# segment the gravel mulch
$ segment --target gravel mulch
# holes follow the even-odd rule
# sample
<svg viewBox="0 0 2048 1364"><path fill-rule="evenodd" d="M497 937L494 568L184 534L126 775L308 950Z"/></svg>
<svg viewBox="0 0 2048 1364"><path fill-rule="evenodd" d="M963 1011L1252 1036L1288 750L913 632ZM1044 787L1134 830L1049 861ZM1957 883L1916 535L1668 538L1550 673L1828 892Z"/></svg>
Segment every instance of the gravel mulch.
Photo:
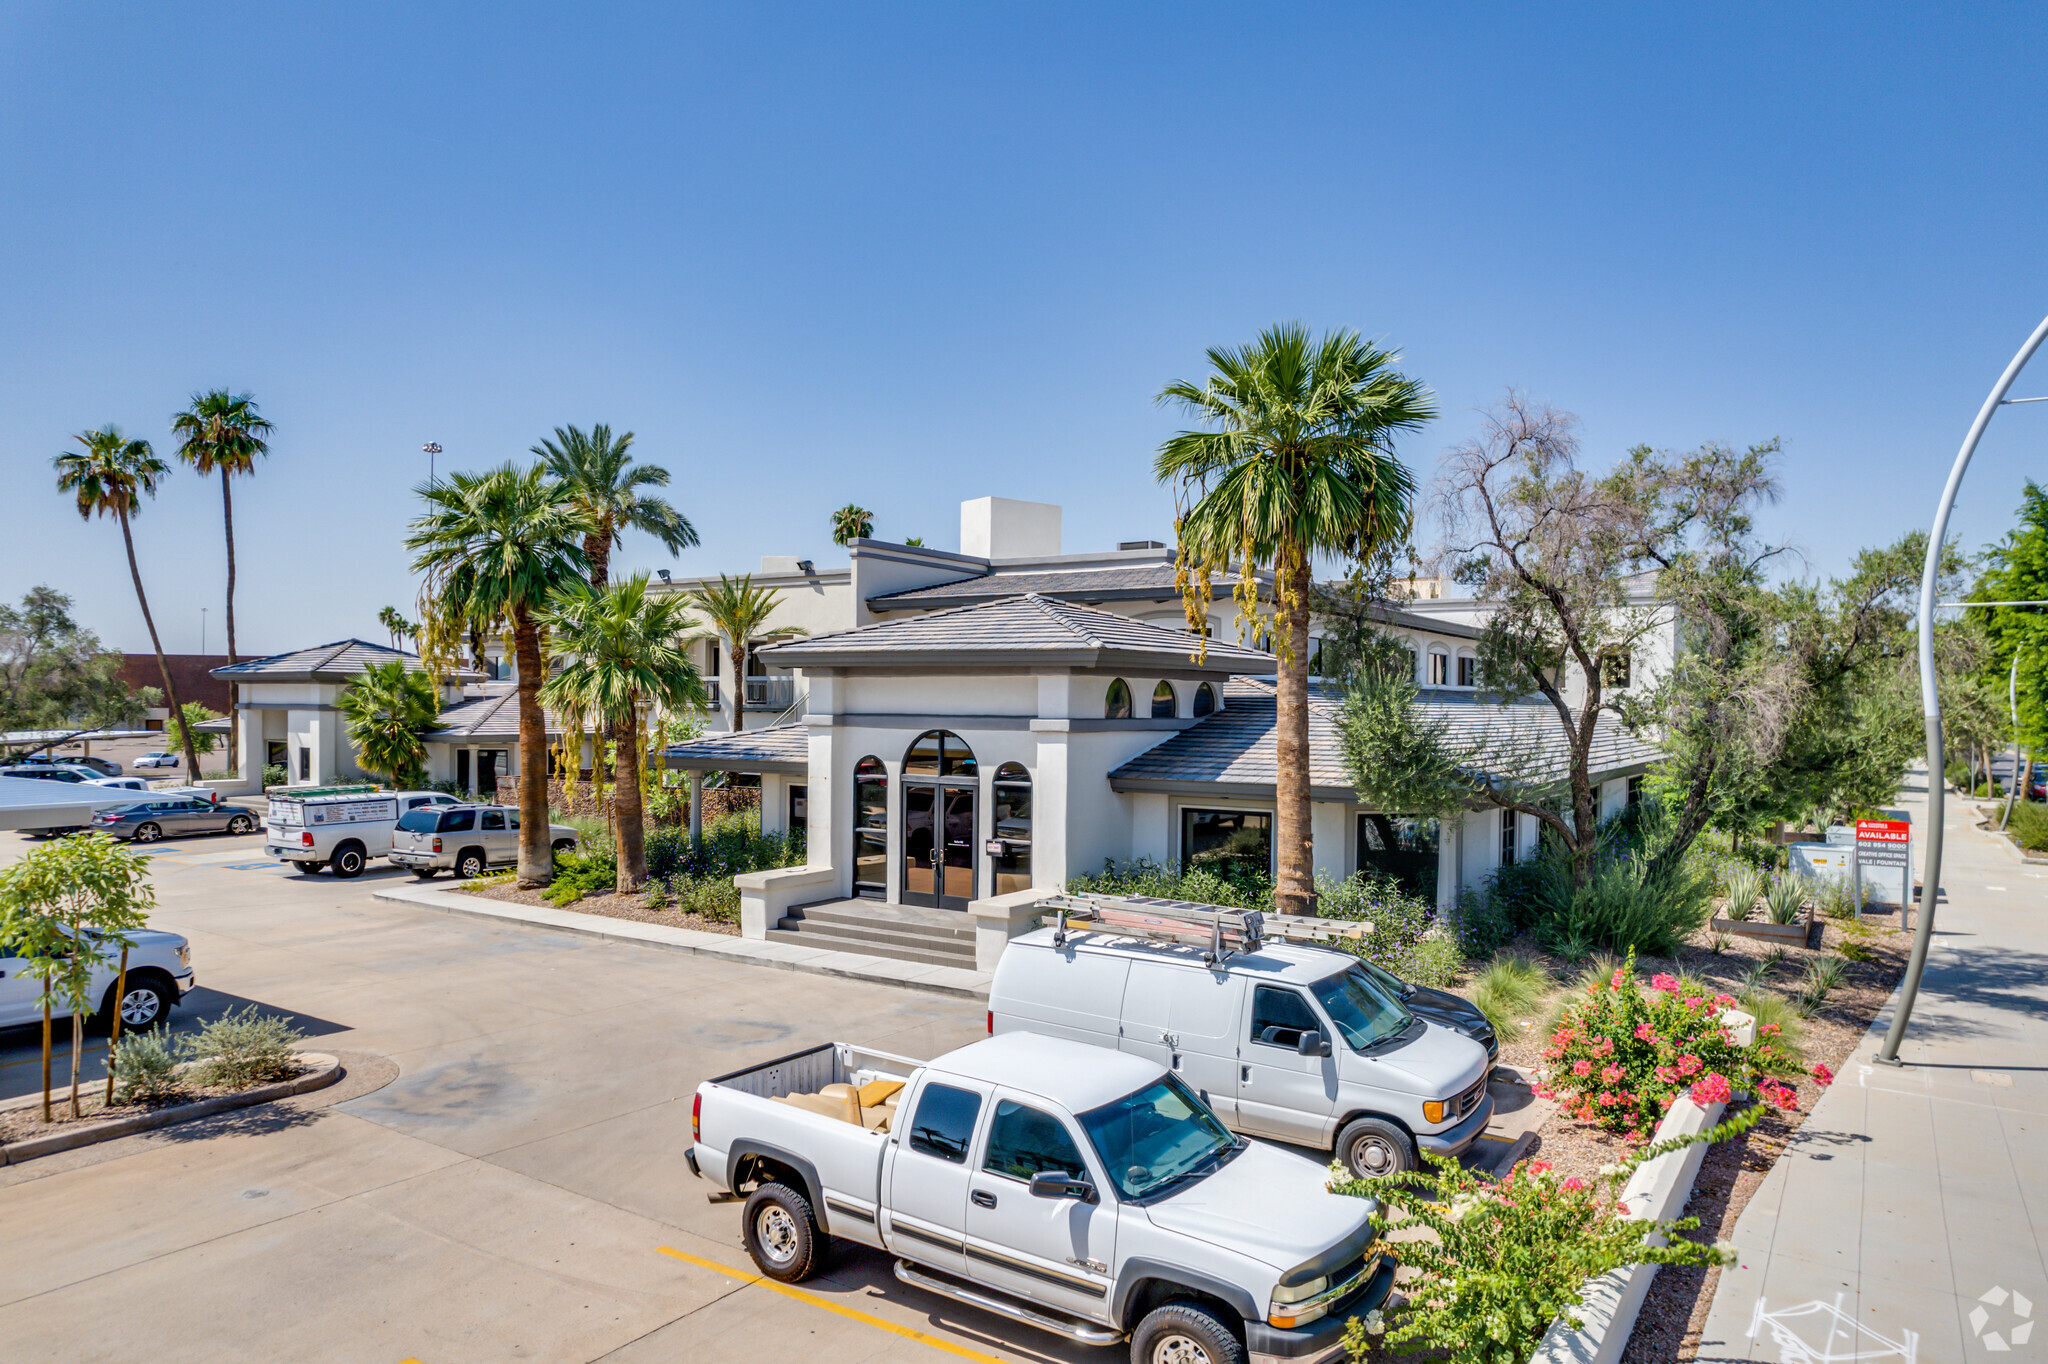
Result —
<svg viewBox="0 0 2048 1364"><path fill-rule="evenodd" d="M450 888L465 893L522 904L683 928L728 936L739 936L739 924L668 907L660 909L649 907L642 893L624 894L611 890L591 892L567 906L557 906L546 900L540 890L522 890L507 882L480 884L461 884Z"/></svg>
<svg viewBox="0 0 2048 1364"><path fill-rule="evenodd" d="M39 1096L34 1102L0 1111L0 1145L14 1143L84 1125L193 1103L201 1100L236 1093L247 1087L181 1085L174 1093L155 1100L103 1104L105 1082L103 1078L81 1086L80 1101L81 1117L70 1117L68 1079L52 1093L52 1122L42 1122ZM305 1072L301 1066L278 1078L287 1081ZM68 1061L68 1051L61 1058Z"/></svg>

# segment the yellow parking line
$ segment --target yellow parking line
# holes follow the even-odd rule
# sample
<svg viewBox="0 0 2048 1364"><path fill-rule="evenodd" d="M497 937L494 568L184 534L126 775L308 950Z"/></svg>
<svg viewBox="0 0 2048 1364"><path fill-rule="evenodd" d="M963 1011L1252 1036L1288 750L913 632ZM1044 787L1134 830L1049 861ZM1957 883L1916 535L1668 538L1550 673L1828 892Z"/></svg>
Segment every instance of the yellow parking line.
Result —
<svg viewBox="0 0 2048 1364"><path fill-rule="evenodd" d="M752 1285L758 1285L790 1298L924 1344L947 1353L983 1364L1006 1364L997 1357L967 1348L925 1333L832 1301L813 1293L666 1246L660 1246L658 1252L671 1257Z"/></svg>

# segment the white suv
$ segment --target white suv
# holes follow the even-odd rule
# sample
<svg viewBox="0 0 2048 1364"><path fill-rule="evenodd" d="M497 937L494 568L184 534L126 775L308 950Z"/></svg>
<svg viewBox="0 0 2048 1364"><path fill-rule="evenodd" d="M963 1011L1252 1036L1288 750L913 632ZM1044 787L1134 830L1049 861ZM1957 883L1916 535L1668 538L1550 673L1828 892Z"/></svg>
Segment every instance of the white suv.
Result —
<svg viewBox="0 0 2048 1364"><path fill-rule="evenodd" d="M409 868L417 878L430 879L441 869L451 869L459 880L480 875L489 868L514 865L519 857L520 815L515 807L480 804L428 807L408 811L400 817L392 835L391 863ZM577 831L567 826L549 825L549 842L556 855L576 848Z"/></svg>

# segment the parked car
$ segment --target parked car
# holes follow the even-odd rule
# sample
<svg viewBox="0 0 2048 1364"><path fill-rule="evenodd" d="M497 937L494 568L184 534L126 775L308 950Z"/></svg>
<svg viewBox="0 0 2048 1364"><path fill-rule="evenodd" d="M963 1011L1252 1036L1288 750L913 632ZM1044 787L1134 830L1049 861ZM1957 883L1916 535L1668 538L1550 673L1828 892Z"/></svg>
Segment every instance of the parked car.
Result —
<svg viewBox="0 0 2048 1364"><path fill-rule="evenodd" d="M53 781L68 783L99 782L104 778L105 774L93 768L70 764L36 763L15 765L0 770L0 774L24 779Z"/></svg>
<svg viewBox="0 0 2048 1364"><path fill-rule="evenodd" d="M1093 930L1040 929L1010 942L991 981L990 1032L1033 1031L1141 1056L1179 1074L1232 1130L1333 1152L1356 1177L1371 1178L1418 1168L1420 1152L1456 1157L1475 1142L1492 1116L1490 1048L1462 1030L1433 1021L1347 952L1269 939L1216 961L1205 949Z"/></svg>
<svg viewBox="0 0 2048 1364"><path fill-rule="evenodd" d="M117 762L108 759L87 755L64 758L60 757L52 760L60 764L88 768L97 772L103 777L117 777L123 774L122 766ZM33 762L37 760L32 758L25 761Z"/></svg>
<svg viewBox="0 0 2048 1364"><path fill-rule="evenodd" d="M1470 1038L1485 1048L1490 1066L1498 1060L1499 1042L1490 1022L1473 1003L1455 994L1406 982L1368 960L1360 958L1356 964L1384 988L1398 996L1411 1012Z"/></svg>
<svg viewBox="0 0 2048 1364"><path fill-rule="evenodd" d="M121 1010L123 1031L152 1029L167 1016L171 1008L194 988L195 979L188 940L175 933L147 929L131 931L125 996L116 998L120 961L119 946L101 947L97 935L88 935L94 946L94 963L89 997L99 1001L93 1017L108 1021L117 1005ZM0 1028L41 1021L42 983L24 969L27 963L0 944ZM69 1009L53 1008L53 1017L69 1017Z"/></svg>
<svg viewBox="0 0 2048 1364"><path fill-rule="evenodd" d="M245 836L258 828L257 814L245 807L188 795L163 798L164 793L156 792L158 798L97 811L90 827L97 832L140 843L153 843L163 838L205 833L227 833Z"/></svg>
<svg viewBox="0 0 2048 1364"><path fill-rule="evenodd" d="M150 791L152 787L147 779L131 776L111 776L101 778L92 784L121 790Z"/></svg>
<svg viewBox="0 0 2048 1364"><path fill-rule="evenodd" d="M133 761L136 768L177 768L180 764L177 754L165 752L153 752L142 755Z"/></svg>
<svg viewBox="0 0 2048 1364"><path fill-rule="evenodd" d="M785 1283L805 1279L821 1265L829 1236L893 1253L897 1278L924 1290L1084 1343L1110 1345L1128 1336L1133 1364L1322 1361L1339 1356L1348 1319L1381 1306L1393 1285L1394 1262L1378 1248L1373 1201L1329 1193L1327 1168L1277 1147L1233 1136L1175 1072L1150 1060L1053 1038L1012 1033L981 1041L926 1063L835 1042L699 1085L686 1161L697 1175L745 1199L742 1239L762 1274Z"/></svg>
<svg viewBox="0 0 2048 1364"><path fill-rule="evenodd" d="M266 854L294 864L303 874L316 874L325 866L331 866L336 877L347 879L360 875L370 859L388 855L392 846L392 833L402 813L421 808L458 805L456 796L428 791L385 792L359 791L318 795L272 794L265 823Z"/></svg>
<svg viewBox="0 0 2048 1364"><path fill-rule="evenodd" d="M519 849L520 815L515 807L481 804L460 804L413 809L400 816L393 830L389 858L392 863L409 868L417 878L429 879L443 869L451 869L457 878L468 879L491 868L516 864ZM569 826L549 825L549 842L556 855L576 848L577 832Z"/></svg>

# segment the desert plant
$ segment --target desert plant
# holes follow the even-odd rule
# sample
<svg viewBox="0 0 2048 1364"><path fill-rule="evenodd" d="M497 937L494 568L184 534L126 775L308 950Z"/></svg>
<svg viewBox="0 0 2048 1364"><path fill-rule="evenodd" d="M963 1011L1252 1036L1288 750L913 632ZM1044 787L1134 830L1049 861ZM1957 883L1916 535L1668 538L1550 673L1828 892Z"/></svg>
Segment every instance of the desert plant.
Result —
<svg viewBox="0 0 2048 1364"><path fill-rule="evenodd" d="M1716 955L1724 955L1731 945L1732 940L1729 934L1716 932L1710 939L1709 950Z"/></svg>
<svg viewBox="0 0 2048 1364"><path fill-rule="evenodd" d="M1511 1038L1521 1035L1521 1021L1536 1012L1553 983L1539 966L1524 957L1504 954L1490 963L1472 983L1470 996L1474 1004L1487 1018L1498 1037Z"/></svg>
<svg viewBox="0 0 2048 1364"><path fill-rule="evenodd" d="M1853 940L1847 940L1838 944L1837 950L1843 958L1853 962L1866 963L1873 961L1875 956L1871 949L1860 942Z"/></svg>
<svg viewBox="0 0 2048 1364"><path fill-rule="evenodd" d="M1816 958L1809 962L1795 998L1802 1014L1810 1016L1845 979L1848 962L1838 957L1828 958Z"/></svg>
<svg viewBox="0 0 2048 1364"><path fill-rule="evenodd" d="M296 1049L306 1040L304 1034L282 1015L262 1014L253 1003L242 1010L232 1011L206 1024L186 1040L185 1049L194 1059L190 1079L197 1086L239 1089L292 1077L302 1068Z"/></svg>
<svg viewBox="0 0 2048 1364"><path fill-rule="evenodd" d="M130 1035L113 1047L110 1071L119 1100L124 1103L157 1102L174 1097L180 1092L176 1068L183 1053L183 1040L163 1031Z"/></svg>
<svg viewBox="0 0 2048 1364"><path fill-rule="evenodd" d="M1795 925L1805 904L1807 887L1801 878L1786 877L1772 884L1764 895L1766 914L1770 923L1781 926Z"/></svg>
<svg viewBox="0 0 2048 1364"><path fill-rule="evenodd" d="M642 897L643 906L651 910L660 910L668 908L673 902L672 896L666 883L658 879L651 879L643 886Z"/></svg>
<svg viewBox="0 0 2048 1364"><path fill-rule="evenodd" d="M559 906L566 906L595 891L613 889L617 883L617 863L611 856L585 851L561 853L555 857L552 880L543 894L548 901Z"/></svg>
<svg viewBox="0 0 2048 1364"><path fill-rule="evenodd" d="M1633 855L1599 862L1582 886L1570 887L1568 865L1561 856L1552 883L1557 906L1537 923L1538 938L1548 950L1559 953L1576 938L1617 950L1669 957L1711 916L1707 879L1681 863L1662 873L1651 873L1647 857Z"/></svg>
<svg viewBox="0 0 2048 1364"><path fill-rule="evenodd" d="M1800 1059L1802 1052L1800 1014L1797 1008L1782 996L1768 990L1757 989L1744 992L1739 996L1738 1007L1757 1021L1759 1037L1772 1037L1783 1059L1773 1058L1770 1064L1773 1073L1785 1074L1796 1073L1802 1063Z"/></svg>
<svg viewBox="0 0 2048 1364"><path fill-rule="evenodd" d="M1762 888L1762 876L1757 870L1742 864L1729 872L1727 878L1727 896L1723 913L1726 918L1738 922L1747 922L1752 916Z"/></svg>

